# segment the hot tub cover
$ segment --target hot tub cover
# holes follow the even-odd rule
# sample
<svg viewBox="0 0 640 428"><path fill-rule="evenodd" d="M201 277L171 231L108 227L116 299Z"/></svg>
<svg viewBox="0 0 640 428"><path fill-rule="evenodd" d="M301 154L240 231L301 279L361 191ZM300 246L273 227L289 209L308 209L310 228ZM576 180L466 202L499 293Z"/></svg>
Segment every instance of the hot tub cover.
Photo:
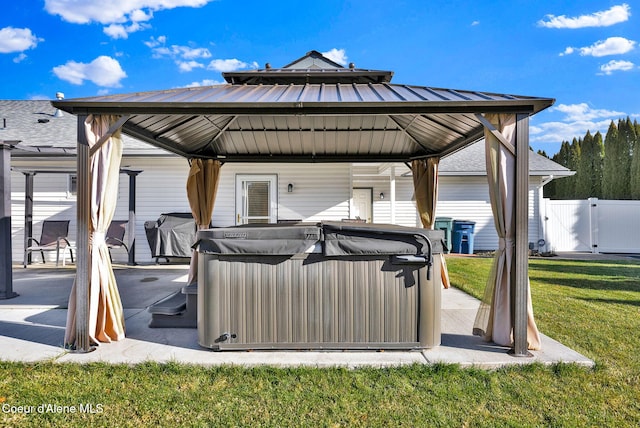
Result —
<svg viewBox="0 0 640 428"><path fill-rule="evenodd" d="M197 234L197 241L194 247L198 252L209 254L234 254L257 255L261 254L278 255L290 255L311 252L321 240L321 228L316 224L301 224L292 225L267 224L258 226L254 225L247 225L223 228L199 230Z"/></svg>
<svg viewBox="0 0 640 428"><path fill-rule="evenodd" d="M249 225L202 230L197 232L197 241L193 248L204 254L289 255L321 251L326 256L385 255L425 255L441 253L443 232L392 225L343 223L339 222L323 222L318 224L300 223L293 225L283 225L275 224L255 226Z"/></svg>
<svg viewBox="0 0 640 428"><path fill-rule="evenodd" d="M425 255L441 253L443 235L441 231L435 231L424 229L385 224L329 222L323 222L324 254L328 256L361 255L398 255L402 254Z"/></svg>

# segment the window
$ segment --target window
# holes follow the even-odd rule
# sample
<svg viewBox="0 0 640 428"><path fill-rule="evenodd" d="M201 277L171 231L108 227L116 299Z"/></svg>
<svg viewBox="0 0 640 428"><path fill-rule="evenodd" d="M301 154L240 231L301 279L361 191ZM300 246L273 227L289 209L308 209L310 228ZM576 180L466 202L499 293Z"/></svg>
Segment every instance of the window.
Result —
<svg viewBox="0 0 640 428"><path fill-rule="evenodd" d="M68 177L67 186L67 190L68 196L76 196L77 194L77 175L75 174L69 174Z"/></svg>
<svg viewBox="0 0 640 428"><path fill-rule="evenodd" d="M275 223L277 218L276 185L276 175L238 175L236 179L236 208L237 212L236 221L237 224L265 223Z"/></svg>

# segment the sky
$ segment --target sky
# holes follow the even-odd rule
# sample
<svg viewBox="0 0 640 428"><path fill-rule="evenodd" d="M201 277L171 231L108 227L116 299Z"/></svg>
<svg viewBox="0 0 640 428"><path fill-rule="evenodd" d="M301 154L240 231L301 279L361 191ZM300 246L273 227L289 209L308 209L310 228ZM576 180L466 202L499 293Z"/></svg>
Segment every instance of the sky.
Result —
<svg viewBox="0 0 640 428"><path fill-rule="evenodd" d="M530 146L551 155L557 153L562 142L600 131L604 137L610 123L624 117L640 120L640 1L578 0L459 0L437 1L413 0L261 0L0 0L0 100L54 99L58 91L68 98L157 90L224 83L221 72L283 66L314 50L345 66L353 62L357 68L394 71L392 83L554 98L554 106L534 116L530 123Z"/></svg>

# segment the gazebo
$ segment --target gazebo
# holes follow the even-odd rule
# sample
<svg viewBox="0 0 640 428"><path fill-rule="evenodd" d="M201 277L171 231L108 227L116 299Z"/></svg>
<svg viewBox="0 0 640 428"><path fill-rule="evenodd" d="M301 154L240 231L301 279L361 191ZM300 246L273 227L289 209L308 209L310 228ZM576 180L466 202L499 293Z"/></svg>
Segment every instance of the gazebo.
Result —
<svg viewBox="0 0 640 428"><path fill-rule="evenodd" d="M210 222L220 167L229 162L405 162L411 167L414 179L416 203L424 228L433 227L437 194L438 159L484 137L486 141L488 182L500 244L485 298L476 318L477 333L494 342L512 347L514 356L525 356L539 345L530 299L528 271L528 193L529 117L553 104L554 99L407 85L391 83L392 71L357 69L352 63L346 69L313 50L285 67L222 73L227 83L211 86L52 101L55 107L78 116L77 171L77 267L74 305L70 301L67 342L78 351L89 351L93 342L117 340L124 336L124 323L115 280L104 246L104 234L113 214L114 174L117 178L122 148L119 133L124 133L188 159L192 165L187 187L190 203L200 228Z"/></svg>

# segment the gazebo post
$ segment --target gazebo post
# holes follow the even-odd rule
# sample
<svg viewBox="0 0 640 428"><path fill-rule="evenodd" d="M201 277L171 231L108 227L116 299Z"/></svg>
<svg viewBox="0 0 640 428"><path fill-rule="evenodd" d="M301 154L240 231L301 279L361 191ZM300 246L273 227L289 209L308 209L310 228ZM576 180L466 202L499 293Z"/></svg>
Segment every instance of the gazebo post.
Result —
<svg viewBox="0 0 640 428"><path fill-rule="evenodd" d="M125 169L124 171L129 177L129 203L128 232L128 245L129 249L128 260L128 265L136 265L135 256L135 240L136 220L136 216L135 212L136 208L136 176L142 172L142 170Z"/></svg>
<svg viewBox="0 0 640 428"><path fill-rule="evenodd" d="M79 114L77 124L77 203L77 228L76 245L77 249L76 280L76 341L75 352L91 352L89 325L89 295L90 273L89 246L90 202L91 191L90 186L90 150L85 129L85 121L87 116Z"/></svg>
<svg viewBox="0 0 640 428"><path fill-rule="evenodd" d="M25 176L25 191L24 236L24 248L28 248L28 239L33 236L33 208L34 186L34 177L36 173L31 171L23 172ZM26 260L24 261L25 267L32 262L32 253L30 252L26 256Z"/></svg>
<svg viewBox="0 0 640 428"><path fill-rule="evenodd" d="M11 170L10 166L11 152L11 146L0 141L0 235L3 239L0 239L0 300L9 299L19 295L13 291L12 270L12 254L11 231Z"/></svg>
<svg viewBox="0 0 640 428"><path fill-rule="evenodd" d="M529 357L533 355L528 351L527 330L528 318L527 314L528 294L528 206L529 184L529 114L517 114L516 119L516 157L515 182L515 278L512 296L513 320L513 332L514 344L513 355L519 357Z"/></svg>

